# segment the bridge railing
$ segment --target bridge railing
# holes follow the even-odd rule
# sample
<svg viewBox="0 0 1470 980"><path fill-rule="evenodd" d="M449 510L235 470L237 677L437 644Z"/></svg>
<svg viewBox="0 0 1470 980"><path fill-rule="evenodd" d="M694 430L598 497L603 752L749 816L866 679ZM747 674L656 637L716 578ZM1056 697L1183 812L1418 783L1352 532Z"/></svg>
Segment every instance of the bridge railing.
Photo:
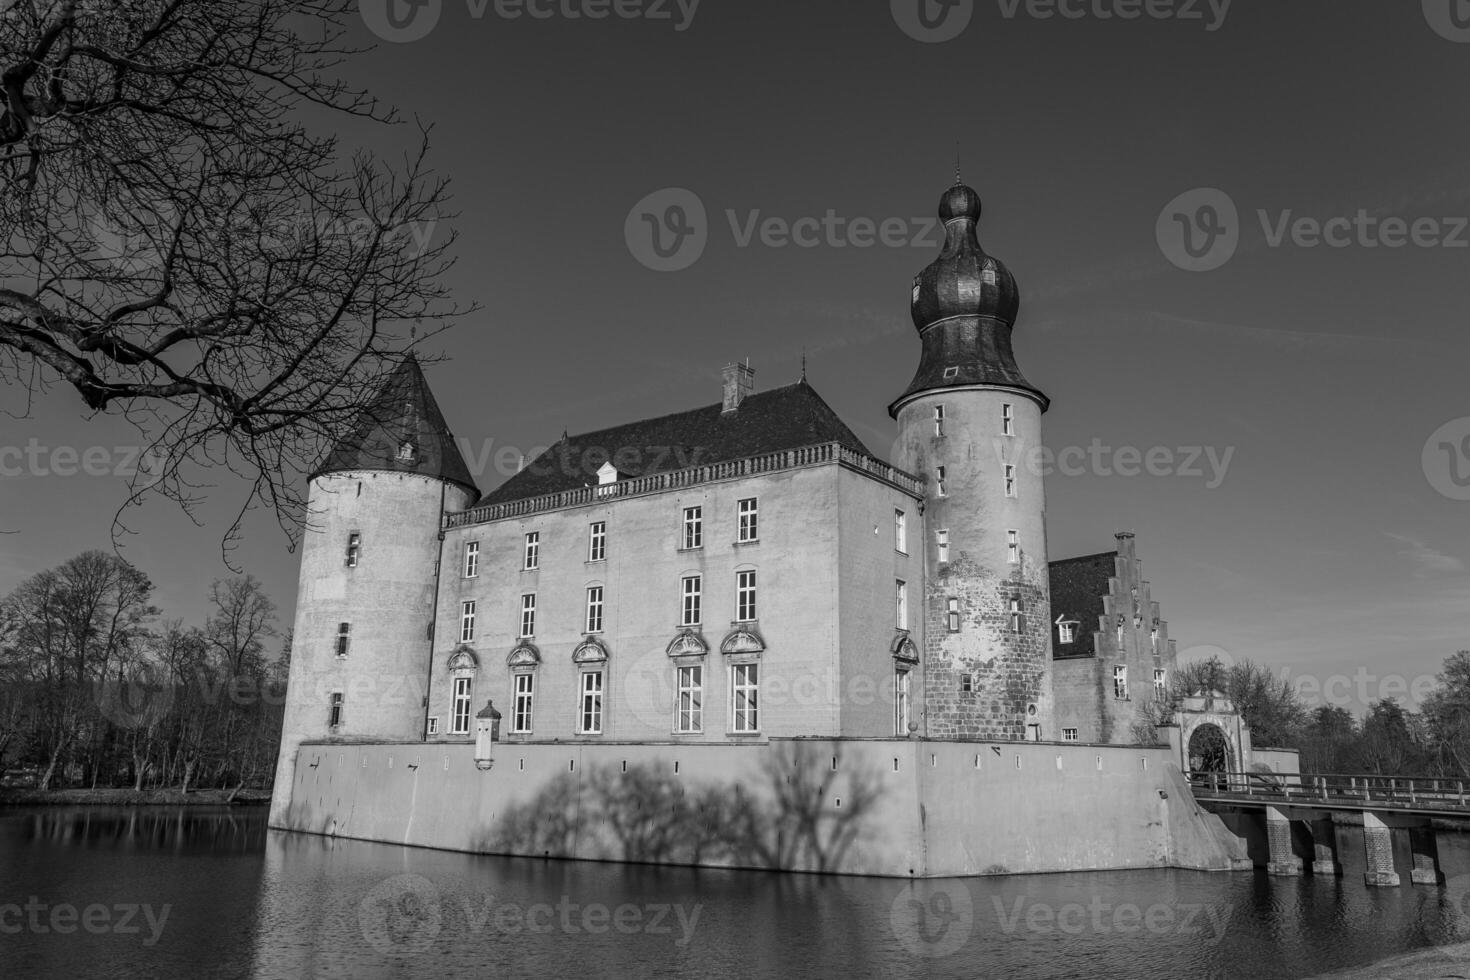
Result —
<svg viewBox="0 0 1470 980"><path fill-rule="evenodd" d="M1332 773L1196 772L1188 774L1196 796L1229 795L1265 798L1310 803L1367 804L1410 807L1463 808L1470 804L1466 791L1467 780L1435 777L1405 777L1374 774Z"/></svg>

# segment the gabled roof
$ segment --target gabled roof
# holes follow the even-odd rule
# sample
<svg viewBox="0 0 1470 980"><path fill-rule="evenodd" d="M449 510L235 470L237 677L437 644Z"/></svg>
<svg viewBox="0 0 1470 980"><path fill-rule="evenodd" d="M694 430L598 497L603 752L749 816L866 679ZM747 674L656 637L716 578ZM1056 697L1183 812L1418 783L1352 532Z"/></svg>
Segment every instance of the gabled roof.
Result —
<svg viewBox="0 0 1470 980"><path fill-rule="evenodd" d="M1054 657L1062 658L1094 655L1094 633L1099 629L1099 620L1104 611L1103 598L1109 594L1109 579L1115 575L1117 552L1113 551L1049 562L1049 586L1053 622L1050 626L1055 641L1058 634L1057 622L1074 621L1078 623L1074 642L1068 645L1054 644Z"/></svg>
<svg viewBox="0 0 1470 980"><path fill-rule="evenodd" d="M394 370L359 417L352 434L337 444L310 477L332 472L363 470L382 470L413 473L438 478L478 493L478 489L433 396L416 357L410 352Z"/></svg>
<svg viewBox="0 0 1470 980"><path fill-rule="evenodd" d="M597 485L597 470L610 459L623 479L727 461L834 441L856 452L871 456L871 452L805 380L791 385L747 396L735 411L723 413L722 403L565 438L479 501L479 505L495 504Z"/></svg>

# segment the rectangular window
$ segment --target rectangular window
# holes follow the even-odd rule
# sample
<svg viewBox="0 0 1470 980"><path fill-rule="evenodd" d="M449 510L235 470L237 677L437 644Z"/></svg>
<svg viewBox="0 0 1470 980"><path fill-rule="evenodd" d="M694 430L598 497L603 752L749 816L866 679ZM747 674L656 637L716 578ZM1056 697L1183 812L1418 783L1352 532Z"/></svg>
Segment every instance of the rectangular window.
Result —
<svg viewBox="0 0 1470 980"><path fill-rule="evenodd" d="M1066 621L1058 623L1059 639L1060 644L1072 644L1075 640L1075 630L1077 623L1070 621Z"/></svg>
<svg viewBox="0 0 1470 980"><path fill-rule="evenodd" d="M536 593L522 594L521 601L520 628L520 637L529 638L535 636Z"/></svg>
<svg viewBox="0 0 1470 980"><path fill-rule="evenodd" d="M942 497L946 496L946 468L943 466L937 466L936 471L937 496Z"/></svg>
<svg viewBox="0 0 1470 980"><path fill-rule="evenodd" d="M677 709L676 732L685 734L702 732L702 704L703 698L701 665L678 666L676 673Z"/></svg>
<svg viewBox="0 0 1470 980"><path fill-rule="evenodd" d="M463 574L465 578L477 578L480 544L477 540L466 543Z"/></svg>
<svg viewBox="0 0 1470 980"><path fill-rule="evenodd" d="M525 534L524 543L523 570L533 570L539 568L539 532L530 532Z"/></svg>
<svg viewBox="0 0 1470 980"><path fill-rule="evenodd" d="M894 518L895 540L895 550L901 553L907 553L906 518L905 511L896 509Z"/></svg>
<svg viewBox="0 0 1470 980"><path fill-rule="evenodd" d="M696 549L702 547L702 507L697 506L683 508L683 549Z"/></svg>
<svg viewBox="0 0 1470 980"><path fill-rule="evenodd" d="M1127 666L1123 665L1115 665L1113 671L1114 695L1115 699L1124 700L1128 700Z"/></svg>
<svg viewBox="0 0 1470 980"><path fill-rule="evenodd" d="M1068 742L1078 742L1078 729L1074 727L1062 729L1063 737L1063 741Z"/></svg>
<svg viewBox="0 0 1470 980"><path fill-rule="evenodd" d="M944 434L943 427L945 419L945 409L943 405L937 405L934 410L935 437L942 437Z"/></svg>
<svg viewBox="0 0 1470 980"><path fill-rule="evenodd" d="M759 692L759 665L754 663L731 665L732 719L732 731L739 733L759 732L758 698Z"/></svg>
<svg viewBox="0 0 1470 980"><path fill-rule="evenodd" d="M697 575L682 578L682 603L681 626L700 626L702 613L702 577Z"/></svg>
<svg viewBox="0 0 1470 980"><path fill-rule="evenodd" d="M738 532L738 542L750 542L758 540L758 513L757 498L746 498L738 501L738 515L739 519Z"/></svg>
<svg viewBox="0 0 1470 980"><path fill-rule="evenodd" d="M906 737L910 734L911 702L910 671L906 670L897 670L895 674L895 735L899 737Z"/></svg>
<svg viewBox="0 0 1470 980"><path fill-rule="evenodd" d="M950 542L948 530L936 530L937 558L940 563L944 563L949 561L949 552Z"/></svg>
<svg viewBox="0 0 1470 980"><path fill-rule="evenodd" d="M357 567L360 555L361 539L360 533L352 531L349 535L345 559L345 563L347 567Z"/></svg>
<svg viewBox="0 0 1470 980"><path fill-rule="evenodd" d="M603 672L599 670L581 673L581 690L578 733L583 734L602 734L603 686Z"/></svg>
<svg viewBox="0 0 1470 980"><path fill-rule="evenodd" d="M1152 650L1156 653L1158 651L1159 639L1159 628L1157 624L1157 620L1155 620L1151 630L1150 638Z"/></svg>
<svg viewBox="0 0 1470 980"><path fill-rule="evenodd" d="M436 716L432 716L427 719L426 736L434 736L438 734L439 726L439 718Z"/></svg>
<svg viewBox="0 0 1470 980"><path fill-rule="evenodd" d="M1010 628L1012 632L1025 632L1025 620L1023 602L1019 596L1012 596L1009 602L1009 616Z"/></svg>
<svg viewBox="0 0 1470 980"><path fill-rule="evenodd" d="M949 598L947 601L947 627L949 632L959 632L961 623L960 604L958 598Z"/></svg>
<svg viewBox="0 0 1470 980"><path fill-rule="evenodd" d="M908 611L906 582L896 579L895 602L896 628L903 630L908 629Z"/></svg>
<svg viewBox="0 0 1470 980"><path fill-rule="evenodd" d="M330 727L335 728L341 725L343 717L344 696L342 692L333 692L330 699L329 722Z"/></svg>
<svg viewBox="0 0 1470 980"><path fill-rule="evenodd" d="M453 680L452 718L450 734L468 734L470 730L471 700L471 689L472 679L468 677L458 677Z"/></svg>
<svg viewBox="0 0 1470 980"><path fill-rule="evenodd" d="M756 620L756 574L754 570L745 570L737 572L737 621L748 622Z"/></svg>
<svg viewBox="0 0 1470 980"><path fill-rule="evenodd" d="M593 586L586 589L586 632L590 634L602 632L603 628L603 613L604 603L602 586Z"/></svg>
<svg viewBox="0 0 1470 980"><path fill-rule="evenodd" d="M1153 671L1154 693L1154 700L1161 701L1165 700L1167 683L1167 673L1165 669L1156 669Z"/></svg>
<svg viewBox="0 0 1470 980"><path fill-rule="evenodd" d="M461 642L469 642L475 639L475 625L477 601L471 600L462 602L461 631Z"/></svg>
<svg viewBox="0 0 1470 980"><path fill-rule="evenodd" d="M1004 475L1005 497L1016 498L1018 495L1016 481L1016 469L1014 465L1010 464L1004 464Z"/></svg>
<svg viewBox="0 0 1470 980"><path fill-rule="evenodd" d="M1020 560L1020 550L1017 530L1007 530L1007 559L1009 564L1018 564Z"/></svg>
<svg viewBox="0 0 1470 980"><path fill-rule="evenodd" d="M606 559L606 522L593 522L589 528L589 537L588 562L598 562Z"/></svg>
<svg viewBox="0 0 1470 980"><path fill-rule="evenodd" d="M517 734L531 734L533 722L534 674L521 673L514 676L514 692L511 731Z"/></svg>
<svg viewBox="0 0 1470 980"><path fill-rule="evenodd" d="M1010 436L1014 436L1014 417L1013 406L1010 404L1003 404L1002 409L1002 427L1003 435Z"/></svg>
<svg viewBox="0 0 1470 980"><path fill-rule="evenodd" d="M973 675L969 673L961 674L961 693L973 693Z"/></svg>
<svg viewBox="0 0 1470 980"><path fill-rule="evenodd" d="M340 622L336 638L335 649L336 656L341 657L346 657L348 653L350 632L350 623Z"/></svg>

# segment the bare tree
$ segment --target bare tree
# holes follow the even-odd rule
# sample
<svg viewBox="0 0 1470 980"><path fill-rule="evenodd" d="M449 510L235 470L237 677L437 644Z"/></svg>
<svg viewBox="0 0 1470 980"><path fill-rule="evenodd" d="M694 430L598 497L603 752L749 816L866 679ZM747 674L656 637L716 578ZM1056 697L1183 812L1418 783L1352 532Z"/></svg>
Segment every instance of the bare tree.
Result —
<svg viewBox="0 0 1470 980"><path fill-rule="evenodd" d="M299 477L342 435L415 334L409 323L458 315L440 280L451 263L446 183L428 168L428 129L416 126L412 149L394 164L344 148L328 129L332 113L397 125L395 113L338 78L339 69L357 50L343 41L353 0L11 0L0 5L0 381L31 397L59 382L75 391L90 411L120 414L136 426L148 452L113 525L116 538L127 506L149 493L161 494L193 512L206 468L226 466L246 479L250 488L224 541L228 553L246 509L258 503L272 507L291 541L296 541L303 511Z"/></svg>

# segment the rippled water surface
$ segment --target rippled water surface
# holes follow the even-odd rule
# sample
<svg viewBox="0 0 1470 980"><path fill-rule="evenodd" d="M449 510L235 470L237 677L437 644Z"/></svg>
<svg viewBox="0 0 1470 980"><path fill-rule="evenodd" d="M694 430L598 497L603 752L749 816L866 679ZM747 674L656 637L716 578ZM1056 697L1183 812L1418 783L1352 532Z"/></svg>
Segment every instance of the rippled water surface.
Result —
<svg viewBox="0 0 1470 980"><path fill-rule="evenodd" d="M1187 977L1296 978L1362 964L1399 952L1470 939L1470 842L1459 836L1440 837L1448 885L1369 889L1362 884L1359 842L1344 838L1344 877L1284 879L1257 873L1213 874L1164 870L955 879L927 882L631 866L476 856L267 831L264 809L146 808L12 809L0 809L0 977L350 977L355 979L479 977L965 977L1160 980Z"/></svg>

